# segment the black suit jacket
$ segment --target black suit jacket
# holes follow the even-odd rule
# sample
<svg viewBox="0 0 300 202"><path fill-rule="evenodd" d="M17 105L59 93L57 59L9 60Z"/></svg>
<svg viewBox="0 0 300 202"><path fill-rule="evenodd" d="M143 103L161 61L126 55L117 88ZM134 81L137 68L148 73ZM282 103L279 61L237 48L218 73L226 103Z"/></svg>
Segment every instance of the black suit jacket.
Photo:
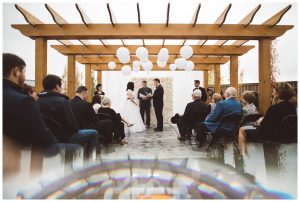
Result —
<svg viewBox="0 0 300 202"><path fill-rule="evenodd" d="M76 118L79 124L80 129L85 129L92 125L93 124L97 123L99 120L93 108L92 104L88 102L81 99L80 97L76 96L69 102L71 103L71 107Z"/></svg>
<svg viewBox="0 0 300 202"><path fill-rule="evenodd" d="M152 89L148 87L144 88L140 88L138 91L138 96L137 96L140 101L140 105L151 105L151 103L150 99L144 100L140 97L140 94L145 95L146 97L146 95L151 93L152 95Z"/></svg>
<svg viewBox="0 0 300 202"><path fill-rule="evenodd" d="M208 105L199 99L197 99L192 102L188 103L186 107L183 115L181 120L185 126L192 126L197 123L205 121L206 115L210 113Z"/></svg>
<svg viewBox="0 0 300 202"><path fill-rule="evenodd" d="M164 90L162 86L160 84L155 90L153 94L153 103L154 107L163 107L164 101L163 103Z"/></svg>
<svg viewBox="0 0 300 202"><path fill-rule="evenodd" d="M27 95L21 93L21 87L14 83L8 80L3 79L3 134L21 146L27 146L31 145L40 147L44 148L56 143L57 139L53 135L51 131L47 128L45 123L40 112L39 107L36 101L31 97Z"/></svg>
<svg viewBox="0 0 300 202"><path fill-rule="evenodd" d="M205 88L200 87L198 88L194 88L193 91L197 89L200 89L202 94L201 99L201 101L206 102L207 98L207 94Z"/></svg>

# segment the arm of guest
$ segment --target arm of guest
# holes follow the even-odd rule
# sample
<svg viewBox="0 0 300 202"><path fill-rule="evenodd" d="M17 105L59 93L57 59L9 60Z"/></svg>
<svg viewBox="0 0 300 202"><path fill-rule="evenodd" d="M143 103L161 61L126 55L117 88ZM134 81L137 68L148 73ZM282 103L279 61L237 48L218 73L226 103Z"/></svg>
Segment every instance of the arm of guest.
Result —
<svg viewBox="0 0 300 202"><path fill-rule="evenodd" d="M222 110L222 106L219 101L216 105L216 106L212 113L210 113L207 117L205 121L208 122L217 122L221 114Z"/></svg>

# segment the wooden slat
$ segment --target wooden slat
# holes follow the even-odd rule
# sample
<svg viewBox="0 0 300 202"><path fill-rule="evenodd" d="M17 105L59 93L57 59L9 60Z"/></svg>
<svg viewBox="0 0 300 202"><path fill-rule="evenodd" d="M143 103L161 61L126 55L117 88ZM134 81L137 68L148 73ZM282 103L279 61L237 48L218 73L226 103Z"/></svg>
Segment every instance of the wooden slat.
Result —
<svg viewBox="0 0 300 202"><path fill-rule="evenodd" d="M68 22L59 14L52 8L47 4L45 4L46 9L49 11L54 21L57 25L62 26L64 24L68 24Z"/></svg>
<svg viewBox="0 0 300 202"><path fill-rule="evenodd" d="M256 7L248 14L238 23L240 24L244 24L242 25L247 26L253 21L254 17L258 11L261 7L261 4L260 4Z"/></svg>
<svg viewBox="0 0 300 202"><path fill-rule="evenodd" d="M38 24L44 24L43 22L36 17L34 16L26 10L17 4L15 4L15 8L22 14L25 19L30 25L34 26Z"/></svg>
<svg viewBox="0 0 300 202"><path fill-rule="evenodd" d="M262 24L265 25L270 25L272 27L278 24L282 18L285 13L293 6L291 5L288 6L274 15Z"/></svg>
<svg viewBox="0 0 300 202"><path fill-rule="evenodd" d="M103 46L107 47L107 45L108 45L106 41L104 40L99 39L99 40L103 45Z"/></svg>
<svg viewBox="0 0 300 202"><path fill-rule="evenodd" d="M97 64L95 63L102 64L106 64L112 61L116 63L120 63L120 61L116 58L113 56L103 56L100 58L97 56L93 56L85 57L85 58L77 56L76 59L79 63L84 64ZM192 61L196 64L224 64L230 60L230 57L194 57L189 59L191 61ZM154 63L158 62L157 61L157 56L149 56L149 60ZM174 63L174 61L176 58L176 56L169 56L168 64ZM129 63L130 65L133 61L139 59L135 56L132 56L130 61Z"/></svg>
<svg viewBox="0 0 300 202"><path fill-rule="evenodd" d="M204 24L199 24L195 27L185 24L172 24L167 27L162 24L146 24L141 27L133 24L119 24L117 29L108 24L91 24L88 28L82 24L67 24L62 28L52 24L44 24L37 27L33 27L30 25L13 24L12 27L17 29L22 32L23 35L33 38L38 37L44 37L47 39L123 39L125 34L127 39L200 39L198 40L205 39L232 40L236 39L241 40L257 40L263 38L275 38L281 36L288 30L293 28L293 25L278 25L272 28L268 25L250 25L246 27L228 24L222 26L222 29L214 25Z"/></svg>
<svg viewBox="0 0 300 202"><path fill-rule="evenodd" d="M234 45L239 47L246 43L247 42L249 41L247 40L239 40L235 41L232 45Z"/></svg>
<svg viewBox="0 0 300 202"><path fill-rule="evenodd" d="M51 47L55 49L61 53L65 55L71 55L69 54L77 55L81 54L90 55L95 55L99 54L104 55L115 55L116 52L120 45L110 45L106 46L98 45L91 45L87 47L80 45L72 45L67 47L60 45L51 45ZM256 46L246 46L238 47L230 45L225 45L221 47L214 45L205 45L201 47L197 45L190 45L193 49L193 56L200 55L242 55L246 53L250 50ZM169 50L169 55L175 55L179 54L181 47L180 45L168 45L164 46ZM156 55L162 47L159 45L146 45L145 47L148 49L149 55ZM135 51L140 46L136 45L128 45L127 47L131 55L135 55Z"/></svg>
<svg viewBox="0 0 300 202"><path fill-rule="evenodd" d="M201 7L201 3L200 2L194 14L192 19L193 27L196 25L198 18L199 12Z"/></svg>
<svg viewBox="0 0 300 202"><path fill-rule="evenodd" d="M75 4L76 8L77 9L84 24L87 26L90 24L92 24L92 21L91 20L79 5L77 3Z"/></svg>
<svg viewBox="0 0 300 202"><path fill-rule="evenodd" d="M87 40L79 40L83 45L87 47L89 45L93 45Z"/></svg>
<svg viewBox="0 0 300 202"><path fill-rule="evenodd" d="M208 41L206 40L200 40L198 43L198 45L202 46Z"/></svg>
<svg viewBox="0 0 300 202"><path fill-rule="evenodd" d="M137 7L138 19L139 26L141 27L141 19L140 12L139 3L137 3Z"/></svg>
<svg viewBox="0 0 300 202"><path fill-rule="evenodd" d="M169 19L170 7L170 3L168 3L167 12L166 23L166 27L168 27L169 23Z"/></svg>
<svg viewBox="0 0 300 202"><path fill-rule="evenodd" d="M112 25L115 26L116 19L112 12L112 11L110 7L109 3L107 3L107 9L109 14L110 20Z"/></svg>
<svg viewBox="0 0 300 202"><path fill-rule="evenodd" d="M232 4L229 4L226 8L221 14L215 22L214 24L219 24L217 25L221 26L223 25L225 21L227 16Z"/></svg>
<svg viewBox="0 0 300 202"><path fill-rule="evenodd" d="M68 40L57 40L65 46L68 47L71 45L73 45L75 44Z"/></svg>

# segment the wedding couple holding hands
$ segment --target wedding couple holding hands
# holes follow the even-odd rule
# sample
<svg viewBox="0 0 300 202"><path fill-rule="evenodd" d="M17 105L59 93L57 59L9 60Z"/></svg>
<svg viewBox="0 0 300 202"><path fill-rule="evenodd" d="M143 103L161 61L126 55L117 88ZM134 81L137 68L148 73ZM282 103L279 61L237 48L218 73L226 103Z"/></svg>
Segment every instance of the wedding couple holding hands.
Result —
<svg viewBox="0 0 300 202"><path fill-rule="evenodd" d="M135 94L134 89L134 82L128 82L126 91L127 99L121 111L121 116L129 122L133 124L126 132L132 134L140 132L147 130L144 123L144 115L146 111L146 124L147 128L150 128L150 118L151 98L153 101L153 105L157 121L157 127L153 130L157 131L163 131L163 102L164 90L160 83L160 80L156 78L153 82L156 88L152 95L152 89L147 86L147 82L145 81L142 82L143 87L138 90L138 95Z"/></svg>

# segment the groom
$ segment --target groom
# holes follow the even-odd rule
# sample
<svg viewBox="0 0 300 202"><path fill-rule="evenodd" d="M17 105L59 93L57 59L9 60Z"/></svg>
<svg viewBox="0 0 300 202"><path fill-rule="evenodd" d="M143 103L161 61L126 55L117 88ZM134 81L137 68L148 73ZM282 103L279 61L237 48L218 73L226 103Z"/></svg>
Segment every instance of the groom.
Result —
<svg viewBox="0 0 300 202"><path fill-rule="evenodd" d="M157 128L153 129L156 131L163 131L163 114L162 116L163 110L163 102L164 90L160 83L160 81L157 77L155 80L154 78L154 84L156 88L152 97L153 99L153 104L156 116L157 122Z"/></svg>

